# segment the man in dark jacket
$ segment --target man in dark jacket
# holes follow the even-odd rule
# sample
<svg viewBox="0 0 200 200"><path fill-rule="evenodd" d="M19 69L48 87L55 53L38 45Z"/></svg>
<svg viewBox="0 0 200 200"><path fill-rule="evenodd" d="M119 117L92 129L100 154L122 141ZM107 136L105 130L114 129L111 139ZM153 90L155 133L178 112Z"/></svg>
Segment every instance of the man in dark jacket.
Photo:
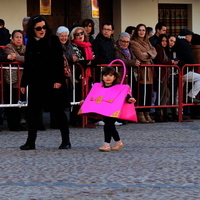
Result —
<svg viewBox="0 0 200 200"><path fill-rule="evenodd" d="M113 23L108 21L109 22L107 22L103 24L101 32L98 34L92 44L93 51L95 56L95 59L93 60L93 64L95 67L95 78L94 82L99 82L100 80L100 67L99 67L95 65L102 64L108 64L115 59L114 47L115 43L114 38L113 40L114 27ZM97 125L104 125L104 121L100 121L95 124ZM116 121L115 124L116 125L122 125L122 123Z"/></svg>
<svg viewBox="0 0 200 200"><path fill-rule="evenodd" d="M11 36L8 29L5 28L5 23L3 19L0 19L0 46L4 46L8 44L10 41L10 36Z"/></svg>
<svg viewBox="0 0 200 200"><path fill-rule="evenodd" d="M185 28L181 30L176 42L175 47L177 54L177 56L180 61L180 66L182 66L186 64L196 64L195 60L193 56L192 49L190 43L192 39L193 32Z"/></svg>
<svg viewBox="0 0 200 200"><path fill-rule="evenodd" d="M166 26L163 22L158 22L155 27L155 33L151 38L150 36L149 40L153 47L154 46L155 47L157 43L158 37L162 34L166 34L167 27Z"/></svg>
<svg viewBox="0 0 200 200"><path fill-rule="evenodd" d="M179 60L179 66L181 67L185 65L186 64L196 64L196 62L193 56L191 45L190 42L191 44L192 37L194 33L193 32L185 28L181 30L176 42L175 48L177 53L177 56ZM188 86L192 87L188 93L187 94L187 98L186 102L191 103L199 104L200 102L200 100L196 99L196 97L200 90L200 74L193 72L192 69L189 68L189 72L184 75L183 77L184 81L186 81L190 83L190 85ZM184 107L184 115L189 115L189 112L188 107ZM194 109L190 108L190 115L191 114L196 116L199 114L197 113L195 114L191 112Z"/></svg>
<svg viewBox="0 0 200 200"><path fill-rule="evenodd" d="M114 61L114 40L112 36L114 32L114 26L111 22L107 22L103 24L101 32L98 34L92 44L94 53L95 55L94 63L97 64L109 64L113 59Z"/></svg>

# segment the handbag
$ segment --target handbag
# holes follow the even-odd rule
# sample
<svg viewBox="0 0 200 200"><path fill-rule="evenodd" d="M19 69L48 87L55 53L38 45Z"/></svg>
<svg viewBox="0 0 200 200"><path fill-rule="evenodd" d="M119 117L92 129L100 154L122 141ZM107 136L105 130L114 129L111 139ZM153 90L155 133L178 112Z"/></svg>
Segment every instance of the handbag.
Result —
<svg viewBox="0 0 200 200"><path fill-rule="evenodd" d="M137 117L135 109L134 104L130 103L126 103L126 98L128 93L131 96L131 90L129 85L122 84L124 81L126 73L126 67L123 61L119 59L115 59L107 66L111 66L114 62L121 62L123 66L124 70L123 76L121 81L120 84L117 84L111 87L105 88L103 87L102 83L95 83L87 96L78 113L80 115L84 115L90 117L97 118L101 118L104 116L110 117L117 118L130 121L137 121Z"/></svg>

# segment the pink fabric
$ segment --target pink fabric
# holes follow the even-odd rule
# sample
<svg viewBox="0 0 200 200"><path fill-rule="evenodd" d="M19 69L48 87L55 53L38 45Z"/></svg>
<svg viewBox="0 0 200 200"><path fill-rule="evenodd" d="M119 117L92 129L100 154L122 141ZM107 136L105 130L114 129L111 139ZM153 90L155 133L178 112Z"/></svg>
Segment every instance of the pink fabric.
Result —
<svg viewBox="0 0 200 200"><path fill-rule="evenodd" d="M88 60L93 60L94 58L93 57L92 46L90 42L83 42L75 40L73 40L73 43L77 45L78 46L82 47L84 50L86 57L85 59Z"/></svg>
<svg viewBox="0 0 200 200"><path fill-rule="evenodd" d="M127 85L118 84L108 88L104 88L101 83L95 83L86 98L78 113L79 114L88 116L96 118L98 118L98 116L105 116L117 118L132 121L137 121L137 117L135 109L134 104L130 103L127 103L126 100L127 94L131 94L130 89L131 88Z"/></svg>

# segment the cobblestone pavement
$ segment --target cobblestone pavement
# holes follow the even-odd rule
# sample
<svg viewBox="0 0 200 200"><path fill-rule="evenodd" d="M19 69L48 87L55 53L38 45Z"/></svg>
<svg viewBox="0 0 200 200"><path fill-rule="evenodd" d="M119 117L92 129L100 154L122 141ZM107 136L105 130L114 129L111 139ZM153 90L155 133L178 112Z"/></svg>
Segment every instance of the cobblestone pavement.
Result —
<svg viewBox="0 0 200 200"><path fill-rule="evenodd" d="M103 127L99 126L96 128L70 128L71 136L72 149L68 150L59 150L60 140L60 134L58 130L47 129L46 131L39 131L38 133L36 150L26 151L20 151L19 146L25 143L27 132L10 132L7 130L0 132L0 200L89 200L180 200L193 200L200 199L200 120L190 122L175 122L148 124L141 124L131 123L117 127L125 146L118 151L104 152L99 152L98 149L101 145L103 141Z"/></svg>

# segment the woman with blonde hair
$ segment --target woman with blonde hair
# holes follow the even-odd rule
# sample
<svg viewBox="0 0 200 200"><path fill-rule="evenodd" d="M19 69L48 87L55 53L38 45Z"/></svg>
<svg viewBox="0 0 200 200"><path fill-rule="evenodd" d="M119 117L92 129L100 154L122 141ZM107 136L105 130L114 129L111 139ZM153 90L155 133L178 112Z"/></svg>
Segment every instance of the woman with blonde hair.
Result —
<svg viewBox="0 0 200 200"><path fill-rule="evenodd" d="M88 90L89 91L91 84L91 79L92 75L91 70L91 62L94 58L94 55L92 49L92 45L89 41L89 37L84 27L79 26L73 28L70 34L70 37L73 49L78 58L79 62L84 69L85 76L86 80L86 86ZM79 67L77 67L75 73L75 91L76 97L75 101L80 101L83 97L81 96L81 92L80 92L82 87L81 80L81 71ZM71 123L76 126L77 125L81 123L81 117L77 115L79 108L79 106L73 106L73 108L70 119Z"/></svg>

